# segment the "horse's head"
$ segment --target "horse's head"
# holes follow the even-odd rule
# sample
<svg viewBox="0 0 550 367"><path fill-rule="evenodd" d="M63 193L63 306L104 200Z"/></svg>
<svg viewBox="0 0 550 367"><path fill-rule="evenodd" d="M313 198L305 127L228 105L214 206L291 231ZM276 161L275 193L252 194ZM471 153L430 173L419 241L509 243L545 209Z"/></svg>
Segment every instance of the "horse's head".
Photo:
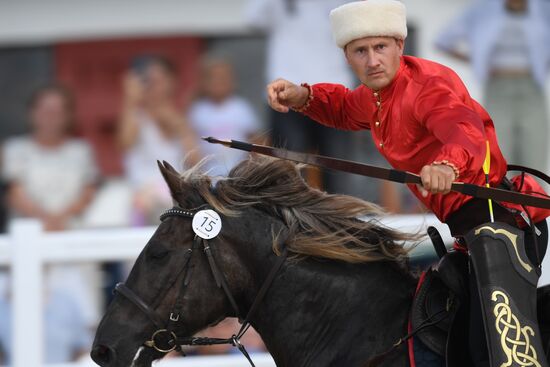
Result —
<svg viewBox="0 0 550 367"><path fill-rule="evenodd" d="M125 285L117 286L116 296L110 305L98 328L91 355L95 362L102 366L149 366L152 361L163 356L162 350L173 349L173 335L190 336L206 326L216 323L229 316L240 316L229 298L233 297L238 304L241 300L240 290L250 286L251 279L245 267L239 265L241 261L234 247L229 244L232 240L230 225L222 215L223 229L218 237L204 241L194 233L192 226L193 214L206 207L206 202L197 189L186 183L169 164L158 164L171 191L178 208L164 213L162 222L137 259ZM212 272L219 271L227 283L231 296L218 287L219 281ZM205 246L212 247L213 265L206 255ZM141 346L152 339L155 345L144 348L136 355ZM167 328L171 330L157 332Z"/></svg>
<svg viewBox="0 0 550 367"><path fill-rule="evenodd" d="M177 206L163 215L161 224L138 258L125 284L117 286L117 292L98 328L91 356L99 365L106 367L148 366L183 339L210 325L230 316L244 316L260 302L266 289L284 258L274 256L272 246L284 243L291 256L325 258L351 263L360 263L383 260L402 263L408 252L398 243L412 237L381 226L374 220L363 221L356 218L379 213L378 207L356 198L340 195L330 195L309 187L294 164L281 160L258 158L245 160L232 169L227 179L219 180L213 188L210 178L194 169L185 172L182 176L166 163L159 165ZM211 223L201 210L212 207L221 216L222 228L218 236L205 240L196 234L197 226L209 232ZM269 298L277 300L293 295L275 295L278 289L270 289ZM288 289L284 280L279 286L279 290Z"/></svg>

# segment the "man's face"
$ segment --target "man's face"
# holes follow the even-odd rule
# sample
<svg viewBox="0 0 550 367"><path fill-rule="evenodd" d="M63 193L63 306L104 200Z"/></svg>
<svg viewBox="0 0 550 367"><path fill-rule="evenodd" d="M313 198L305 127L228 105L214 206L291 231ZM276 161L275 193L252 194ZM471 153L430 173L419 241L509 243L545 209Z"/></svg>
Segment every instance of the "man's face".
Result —
<svg viewBox="0 0 550 367"><path fill-rule="evenodd" d="M374 90L379 90L389 85L395 76L400 66L400 58L403 53L404 41L389 37L367 37L355 40L347 44L345 50L346 59L356 75L363 84Z"/></svg>

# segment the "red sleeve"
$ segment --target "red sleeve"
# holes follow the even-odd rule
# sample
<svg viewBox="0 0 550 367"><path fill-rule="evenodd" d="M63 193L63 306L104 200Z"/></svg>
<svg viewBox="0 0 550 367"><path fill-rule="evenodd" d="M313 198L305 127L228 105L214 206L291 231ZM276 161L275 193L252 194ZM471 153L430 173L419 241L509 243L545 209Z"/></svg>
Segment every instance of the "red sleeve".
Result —
<svg viewBox="0 0 550 367"><path fill-rule="evenodd" d="M364 107L366 103L361 104L362 92L362 88L360 87L352 91L342 85L336 84L321 83L313 85L311 89L313 97L308 106L302 113L323 125L344 130L359 130L370 129L370 124L368 121L368 114Z"/></svg>
<svg viewBox="0 0 550 367"><path fill-rule="evenodd" d="M465 98L471 98L465 93L462 97L455 91L466 90L462 83L453 86L451 82L440 78L433 78L424 87L416 102L415 111L416 118L442 143L442 147L432 161L437 162L445 162L455 167L459 173L459 177L478 173L484 162L486 146L486 139L483 120L475 111L464 102Z"/></svg>

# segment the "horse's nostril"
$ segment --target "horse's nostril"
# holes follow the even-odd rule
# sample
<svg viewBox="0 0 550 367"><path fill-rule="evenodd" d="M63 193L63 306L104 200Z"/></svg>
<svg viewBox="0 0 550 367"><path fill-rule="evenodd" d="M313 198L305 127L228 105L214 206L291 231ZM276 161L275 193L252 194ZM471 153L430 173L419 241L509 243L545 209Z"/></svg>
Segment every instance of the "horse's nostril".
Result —
<svg viewBox="0 0 550 367"><path fill-rule="evenodd" d="M91 359L99 365L103 367L108 366L115 358L115 353L113 349L104 345L97 345L92 349L91 354Z"/></svg>

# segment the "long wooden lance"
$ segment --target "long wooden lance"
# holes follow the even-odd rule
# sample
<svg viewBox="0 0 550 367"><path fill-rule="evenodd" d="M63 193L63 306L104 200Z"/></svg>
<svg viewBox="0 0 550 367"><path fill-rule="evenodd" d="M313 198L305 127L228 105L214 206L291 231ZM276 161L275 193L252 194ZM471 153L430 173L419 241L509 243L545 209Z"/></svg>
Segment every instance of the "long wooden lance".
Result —
<svg viewBox="0 0 550 367"><path fill-rule="evenodd" d="M312 154L291 151L284 149L233 140L223 140L212 137L201 138L210 143L219 144L236 149L260 154L304 164L376 178L399 183L414 184L421 184L421 179L419 175L400 170L383 168L352 161ZM473 184L458 182L454 182L450 190L474 197L484 199L490 199L501 202L505 202L535 207L550 209L550 199L497 188L484 187Z"/></svg>

